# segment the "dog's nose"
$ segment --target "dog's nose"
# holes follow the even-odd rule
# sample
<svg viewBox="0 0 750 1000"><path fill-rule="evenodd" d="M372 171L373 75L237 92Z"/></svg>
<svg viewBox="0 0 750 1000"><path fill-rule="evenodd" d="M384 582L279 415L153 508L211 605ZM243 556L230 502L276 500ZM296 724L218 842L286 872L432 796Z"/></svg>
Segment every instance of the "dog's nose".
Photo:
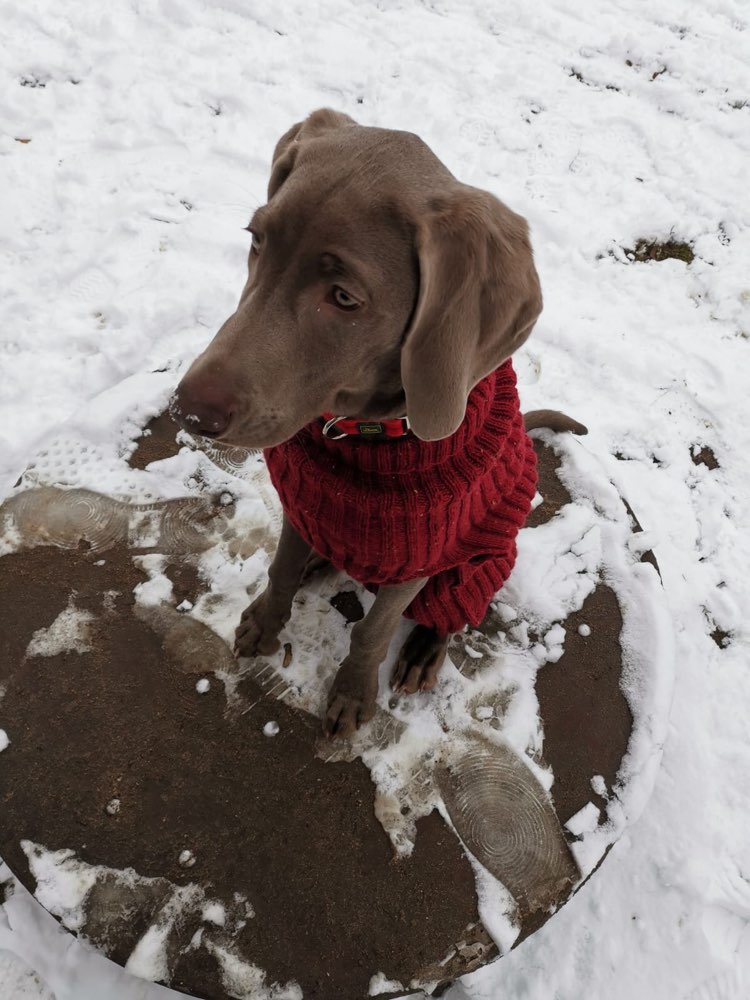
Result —
<svg viewBox="0 0 750 1000"><path fill-rule="evenodd" d="M191 433L209 437L219 437L228 430L233 416L233 410L228 400L212 398L211 393L192 394L180 384L171 399L169 407L171 416L182 428Z"/></svg>

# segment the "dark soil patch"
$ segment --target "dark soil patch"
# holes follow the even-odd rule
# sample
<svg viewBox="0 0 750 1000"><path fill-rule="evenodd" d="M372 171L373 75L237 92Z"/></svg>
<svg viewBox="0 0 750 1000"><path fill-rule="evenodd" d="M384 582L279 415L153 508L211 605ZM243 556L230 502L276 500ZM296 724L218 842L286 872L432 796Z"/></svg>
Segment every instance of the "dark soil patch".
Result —
<svg viewBox="0 0 750 1000"><path fill-rule="evenodd" d="M150 463L168 458L179 453L181 447L175 439L179 429L166 411L147 423L128 461L131 467L144 470Z"/></svg>
<svg viewBox="0 0 750 1000"><path fill-rule="evenodd" d="M2 659L9 671L2 715L12 742L0 761L3 857L29 887L35 888L18 841L26 838L52 849L72 848L83 861L115 868L134 867L141 875L210 886L210 896L231 905L234 892L245 893L256 911L238 938L239 950L277 982L299 981L306 997L327 1000L366 998L371 974L378 970L405 982L446 955L478 919L473 873L459 842L436 812L419 823L414 857L396 861L389 841L373 812L373 784L362 762L324 764L314 756L319 724L258 691L259 704L244 716L227 719L221 685L215 681L206 695L197 695L194 681L166 659L157 635L127 611L139 573L120 556L37 548L0 559L3 635L14 640ZM34 630L50 624L75 590L75 605L101 611L107 589L119 592L113 612L105 614L92 652L22 659L26 644ZM173 986L223 1000L213 958L205 950L174 954ZM151 918L148 908L140 918L123 920L114 940L106 918L95 943L122 963ZM198 857L188 872L177 861L187 847ZM274 718L281 730L272 740L263 734L263 725ZM105 807L113 797L121 800L120 812L109 816ZM181 927L180 942L186 946L196 927Z"/></svg>
<svg viewBox="0 0 750 1000"><path fill-rule="evenodd" d="M691 449L691 457L694 464L698 465L702 464L710 470L714 470L720 467L713 451L709 446L700 447L696 444Z"/></svg>
<svg viewBox="0 0 750 1000"><path fill-rule="evenodd" d="M544 730L544 758L550 764L555 776L552 792L556 810L563 825L590 801L605 805L592 790L591 779L596 775L602 775L609 790L615 785L617 773L627 748L633 721L629 707L620 687L622 664L619 638L622 627L622 619L616 596L610 588L600 584L579 610L570 615L564 624L566 632L564 654L558 662L545 665L537 675L536 688ZM578 628L582 625L588 625L592 632L587 636L580 635Z"/></svg>
<svg viewBox="0 0 750 1000"><path fill-rule="evenodd" d="M172 584L174 601L177 606L186 600L194 605L202 594L206 592L206 586L200 575L196 566L188 561L170 561L164 568L164 573Z"/></svg>
<svg viewBox="0 0 750 1000"><path fill-rule="evenodd" d="M572 497L559 478L559 471L561 460L558 454L553 449L538 439L534 439L534 446L537 457L538 469L538 489L543 498L542 503L532 510L526 522L527 527L536 527L547 522L565 505L572 502Z"/></svg>
<svg viewBox="0 0 750 1000"><path fill-rule="evenodd" d="M632 249L625 248L625 253L636 262L659 261L674 259L689 264L694 260L695 256L691 246L687 242L673 241L662 242L640 239Z"/></svg>
<svg viewBox="0 0 750 1000"><path fill-rule="evenodd" d="M719 648L723 649L727 647L731 640L731 633L725 631L717 627L710 633L710 637Z"/></svg>
<svg viewBox="0 0 750 1000"><path fill-rule="evenodd" d="M365 613L358 595L353 591L346 590L340 592L333 596L330 600L331 605L346 619L347 623L352 624L363 619Z"/></svg>
<svg viewBox="0 0 750 1000"><path fill-rule="evenodd" d="M72 599L76 607L97 614L101 612L105 594L115 613L124 614L133 604L133 588L147 577L134 566L131 552L122 546L103 553L93 553L83 547L76 553L53 547L38 547L3 556L0 564L0 682L10 677L15 666L20 663L34 632L49 626Z"/></svg>

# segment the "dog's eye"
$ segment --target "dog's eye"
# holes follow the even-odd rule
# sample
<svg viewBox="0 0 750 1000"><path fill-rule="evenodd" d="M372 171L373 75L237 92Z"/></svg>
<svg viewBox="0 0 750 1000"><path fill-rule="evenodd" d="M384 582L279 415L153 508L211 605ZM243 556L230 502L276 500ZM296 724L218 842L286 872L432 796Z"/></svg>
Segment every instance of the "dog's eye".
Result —
<svg viewBox="0 0 750 1000"><path fill-rule="evenodd" d="M360 303L342 288L338 286L334 286L332 290L332 297L335 304L341 309L348 311L352 311L359 308Z"/></svg>

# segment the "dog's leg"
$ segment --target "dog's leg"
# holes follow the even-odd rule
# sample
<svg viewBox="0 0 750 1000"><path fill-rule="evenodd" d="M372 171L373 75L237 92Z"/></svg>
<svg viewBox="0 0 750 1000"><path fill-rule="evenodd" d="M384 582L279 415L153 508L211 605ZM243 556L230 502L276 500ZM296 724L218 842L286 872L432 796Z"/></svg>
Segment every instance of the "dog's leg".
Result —
<svg viewBox="0 0 750 1000"><path fill-rule="evenodd" d="M235 634L235 654L239 656L249 656L274 653L279 647L278 634L290 617L293 599L299 585L311 548L299 535L285 516L277 549L269 569L269 582L266 588L244 611Z"/></svg>
<svg viewBox="0 0 750 1000"><path fill-rule="evenodd" d="M378 669L386 655L391 640L403 612L429 579L425 577L402 584L380 587L374 603L364 618L353 626L349 652L336 675L329 697L325 726L325 732L330 737L348 737L363 723L372 718L375 712L378 683Z"/></svg>
<svg viewBox="0 0 750 1000"><path fill-rule="evenodd" d="M450 635L440 635L432 628L417 624L410 634L400 652L391 679L391 686L395 691L409 694L433 689L437 681L437 675L445 659Z"/></svg>
<svg viewBox="0 0 750 1000"><path fill-rule="evenodd" d="M306 561L301 581L306 582L314 576L323 574L335 570L330 561L321 556L312 549Z"/></svg>

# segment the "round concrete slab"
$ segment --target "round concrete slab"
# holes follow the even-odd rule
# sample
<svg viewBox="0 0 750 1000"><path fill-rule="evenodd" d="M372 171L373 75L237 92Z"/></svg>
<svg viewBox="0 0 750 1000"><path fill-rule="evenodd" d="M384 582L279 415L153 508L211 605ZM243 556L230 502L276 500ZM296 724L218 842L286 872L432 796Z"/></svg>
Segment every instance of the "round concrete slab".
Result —
<svg viewBox="0 0 750 1000"><path fill-rule="evenodd" d="M576 465L572 443L538 442L542 496L520 546L518 586L515 574L480 628L453 640L446 682L433 697L407 704L382 697L377 718L347 745L322 742L319 717L334 665L369 596L337 574L303 587L278 657L237 664L226 641L249 590L261 585L274 515L258 461L242 454L203 456L176 445L174 427L162 416L150 423L121 478L137 487L112 498L96 491L79 463L64 488L47 485L42 459L0 509L6 553L0 559L0 724L10 742L0 756L0 852L20 879L63 924L130 971L208 1000L399 996L419 988L435 990L495 957L542 925L595 868L629 819L628 787L647 788L668 698L649 672L668 669L660 645L623 657L623 639L642 605L658 603L658 580L636 540L640 530L593 458ZM563 617L529 599L537 570L569 609ZM168 481L173 499L156 499Z"/></svg>

